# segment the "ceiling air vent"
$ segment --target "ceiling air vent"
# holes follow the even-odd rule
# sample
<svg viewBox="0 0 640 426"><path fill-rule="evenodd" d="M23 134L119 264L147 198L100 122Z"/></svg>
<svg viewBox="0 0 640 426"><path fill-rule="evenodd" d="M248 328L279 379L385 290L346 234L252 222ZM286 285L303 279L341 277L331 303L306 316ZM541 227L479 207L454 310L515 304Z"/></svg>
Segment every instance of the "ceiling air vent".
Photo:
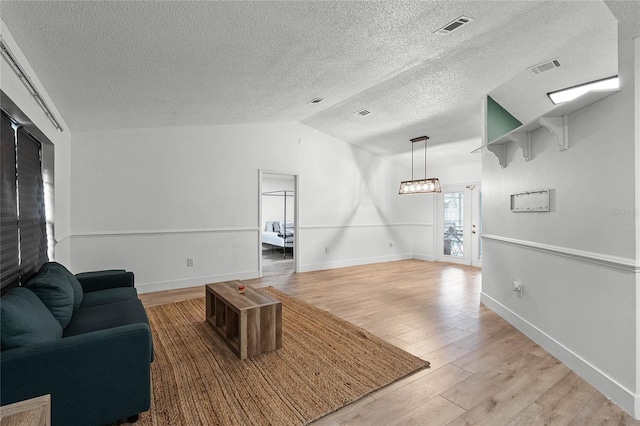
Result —
<svg viewBox="0 0 640 426"><path fill-rule="evenodd" d="M464 25L469 23L474 19L464 16L460 16L460 17L435 31L435 33L443 35L447 35Z"/></svg>
<svg viewBox="0 0 640 426"><path fill-rule="evenodd" d="M371 112L365 109L361 109L363 110L355 111L357 112L353 113L359 116L366 116L370 114L371 114Z"/></svg>
<svg viewBox="0 0 640 426"><path fill-rule="evenodd" d="M535 75L539 74L541 73L561 66L558 60L557 59L553 59L537 65L528 68L531 73Z"/></svg>
<svg viewBox="0 0 640 426"><path fill-rule="evenodd" d="M325 99L321 98L315 98L307 102L308 105L317 104L323 101Z"/></svg>

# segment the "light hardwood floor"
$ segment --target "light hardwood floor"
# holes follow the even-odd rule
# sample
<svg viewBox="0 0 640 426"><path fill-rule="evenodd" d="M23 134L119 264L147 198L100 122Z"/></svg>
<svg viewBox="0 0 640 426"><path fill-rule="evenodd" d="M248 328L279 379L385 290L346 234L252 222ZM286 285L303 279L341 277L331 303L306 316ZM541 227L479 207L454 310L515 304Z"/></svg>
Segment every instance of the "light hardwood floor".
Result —
<svg viewBox="0 0 640 426"><path fill-rule="evenodd" d="M287 249L287 254L284 256L281 248L273 248L270 246L263 245L262 254L262 273L263 277L267 277L277 275L289 275L293 273L295 268L292 249Z"/></svg>
<svg viewBox="0 0 640 426"><path fill-rule="evenodd" d="M246 281L248 285L259 287L272 286L313 304L367 330L415 355L431 362L431 367L397 382L313 423L317 426L326 425L561 425L640 424L552 356L480 303L481 269L451 264L407 260L321 271L267 277ZM204 296L204 287L140 295L146 307Z"/></svg>

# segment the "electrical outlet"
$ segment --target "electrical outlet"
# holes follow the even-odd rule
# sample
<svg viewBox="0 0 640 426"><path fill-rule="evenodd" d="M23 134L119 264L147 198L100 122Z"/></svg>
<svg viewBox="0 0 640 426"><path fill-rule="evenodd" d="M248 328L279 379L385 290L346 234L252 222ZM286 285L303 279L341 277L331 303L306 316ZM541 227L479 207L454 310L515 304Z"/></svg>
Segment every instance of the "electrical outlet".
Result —
<svg viewBox="0 0 640 426"><path fill-rule="evenodd" d="M325 253L329 253L329 248L327 245L325 248Z"/></svg>
<svg viewBox="0 0 640 426"><path fill-rule="evenodd" d="M187 267L193 267L193 258L187 258Z"/></svg>

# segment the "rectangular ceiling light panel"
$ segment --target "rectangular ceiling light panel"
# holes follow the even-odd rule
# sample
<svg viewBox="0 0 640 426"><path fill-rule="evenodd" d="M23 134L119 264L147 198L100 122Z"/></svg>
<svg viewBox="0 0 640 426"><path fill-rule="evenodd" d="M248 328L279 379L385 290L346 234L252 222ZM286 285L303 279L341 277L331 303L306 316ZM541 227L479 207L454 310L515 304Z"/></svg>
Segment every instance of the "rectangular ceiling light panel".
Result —
<svg viewBox="0 0 640 426"><path fill-rule="evenodd" d="M619 79L617 75L613 77L611 77L582 84L557 91L551 92L547 94L551 101L556 105L573 100L589 92L596 91L610 90L619 89Z"/></svg>

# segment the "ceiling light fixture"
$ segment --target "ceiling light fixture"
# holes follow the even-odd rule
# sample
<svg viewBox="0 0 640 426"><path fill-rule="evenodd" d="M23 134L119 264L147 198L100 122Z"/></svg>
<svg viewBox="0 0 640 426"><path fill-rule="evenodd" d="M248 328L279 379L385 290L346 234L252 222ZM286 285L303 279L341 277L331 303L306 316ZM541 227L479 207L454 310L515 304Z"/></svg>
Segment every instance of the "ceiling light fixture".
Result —
<svg viewBox="0 0 640 426"><path fill-rule="evenodd" d="M354 114L360 116L366 116L372 113L366 109L362 109L360 110L355 112Z"/></svg>
<svg viewBox="0 0 640 426"><path fill-rule="evenodd" d="M555 106L556 105L573 100L591 91L607 90L619 88L619 78L617 76L607 78L586 83L556 91L547 93L547 95Z"/></svg>
<svg viewBox="0 0 640 426"><path fill-rule="evenodd" d="M323 101L325 99L321 98L315 98L307 102L308 105L317 104Z"/></svg>
<svg viewBox="0 0 640 426"><path fill-rule="evenodd" d="M422 136L410 140L412 143L412 179L409 181L402 181L400 186L399 193L401 195L406 194L429 193L441 193L441 188L440 183L438 178L426 178L426 172L427 142L429 138L428 136ZM413 171L414 143L425 141L425 152L424 156L425 160L425 164L424 168L425 174L424 179L414 180Z"/></svg>

